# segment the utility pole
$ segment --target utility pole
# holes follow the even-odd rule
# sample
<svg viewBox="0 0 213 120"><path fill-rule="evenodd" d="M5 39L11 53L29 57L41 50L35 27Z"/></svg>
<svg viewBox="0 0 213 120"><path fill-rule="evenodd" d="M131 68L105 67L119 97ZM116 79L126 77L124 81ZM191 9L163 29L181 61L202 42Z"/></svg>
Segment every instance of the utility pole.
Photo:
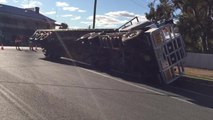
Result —
<svg viewBox="0 0 213 120"><path fill-rule="evenodd" d="M28 9L29 7L30 0L28 0Z"/></svg>
<svg viewBox="0 0 213 120"><path fill-rule="evenodd" d="M94 8L93 21L93 29L95 29L96 16L96 12L97 0L95 0L94 3Z"/></svg>

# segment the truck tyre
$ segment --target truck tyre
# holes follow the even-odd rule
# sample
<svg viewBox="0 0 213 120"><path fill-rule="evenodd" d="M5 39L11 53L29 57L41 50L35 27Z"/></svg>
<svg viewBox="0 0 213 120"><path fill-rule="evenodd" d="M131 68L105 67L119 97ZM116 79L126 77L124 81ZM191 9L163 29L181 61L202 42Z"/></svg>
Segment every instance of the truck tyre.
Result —
<svg viewBox="0 0 213 120"><path fill-rule="evenodd" d="M51 59L55 60L60 59L60 56L50 52L50 51L44 48L43 47L42 51L44 55L46 58L47 59Z"/></svg>

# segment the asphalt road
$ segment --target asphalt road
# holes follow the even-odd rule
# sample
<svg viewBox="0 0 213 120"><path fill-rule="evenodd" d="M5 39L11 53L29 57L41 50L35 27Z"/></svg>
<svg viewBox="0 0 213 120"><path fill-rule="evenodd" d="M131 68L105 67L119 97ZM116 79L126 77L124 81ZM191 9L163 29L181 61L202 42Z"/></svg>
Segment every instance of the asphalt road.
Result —
<svg viewBox="0 0 213 120"><path fill-rule="evenodd" d="M82 67L77 66L66 61L54 62L43 59L44 57L40 51L36 52L30 51L28 49L21 51L17 51L13 48L6 48L0 51L0 118L3 120L79 120L213 120L213 96L186 89L180 88L177 86L172 86L156 87L141 83L133 82L122 77L113 76L104 72L100 72Z"/></svg>

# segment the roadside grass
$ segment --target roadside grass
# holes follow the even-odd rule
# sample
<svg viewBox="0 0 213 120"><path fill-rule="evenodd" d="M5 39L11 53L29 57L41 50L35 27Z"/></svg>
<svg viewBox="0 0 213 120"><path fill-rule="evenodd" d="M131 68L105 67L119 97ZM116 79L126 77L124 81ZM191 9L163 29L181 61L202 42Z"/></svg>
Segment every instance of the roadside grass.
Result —
<svg viewBox="0 0 213 120"><path fill-rule="evenodd" d="M213 79L211 78L204 77L196 76L187 75L183 75L184 78L187 78L193 80L201 80L206 81L213 82Z"/></svg>
<svg viewBox="0 0 213 120"><path fill-rule="evenodd" d="M185 75L184 76L192 79L196 79L203 80L212 81L213 83L213 70L202 69L194 68L185 67Z"/></svg>

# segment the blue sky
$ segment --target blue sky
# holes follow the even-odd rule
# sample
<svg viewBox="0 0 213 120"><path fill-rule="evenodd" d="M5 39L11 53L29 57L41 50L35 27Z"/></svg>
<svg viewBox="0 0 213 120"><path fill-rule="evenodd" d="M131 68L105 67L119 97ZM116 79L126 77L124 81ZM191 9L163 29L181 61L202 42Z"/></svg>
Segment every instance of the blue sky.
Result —
<svg viewBox="0 0 213 120"><path fill-rule="evenodd" d="M86 28L90 25L92 25L92 19L94 3L94 0L0 0L0 3L18 7L22 8L35 7L40 7L40 12L45 15L55 20L60 23L63 22L68 24L70 28ZM144 13L149 11L147 5L151 0L97 0L97 17L96 22L97 20L96 27L99 28L114 28L119 26L129 20L135 16L139 16L140 20L142 21L146 20L144 14Z"/></svg>

